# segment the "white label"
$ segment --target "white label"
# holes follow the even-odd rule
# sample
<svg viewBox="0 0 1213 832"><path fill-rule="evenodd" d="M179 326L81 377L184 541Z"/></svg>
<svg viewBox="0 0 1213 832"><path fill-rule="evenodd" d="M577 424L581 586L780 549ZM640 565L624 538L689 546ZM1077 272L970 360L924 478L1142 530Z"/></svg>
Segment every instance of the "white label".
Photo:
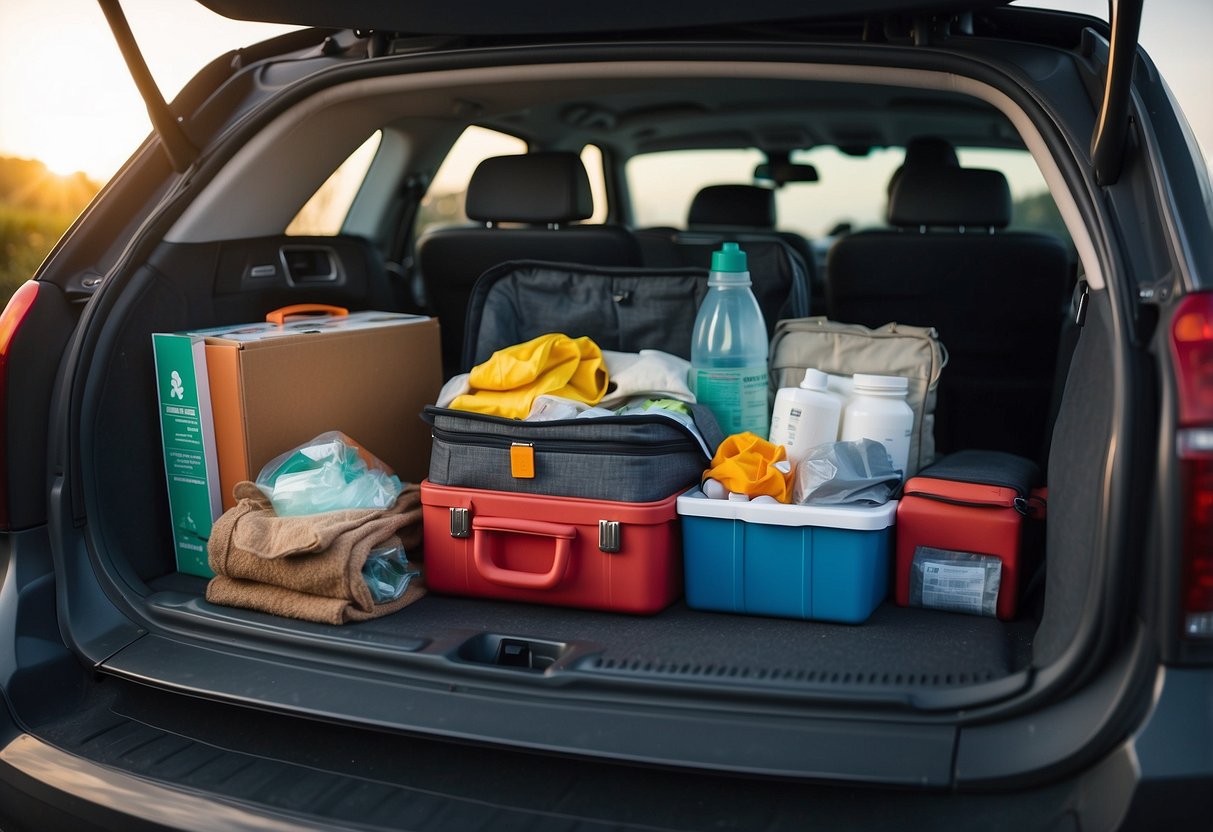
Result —
<svg viewBox="0 0 1213 832"><path fill-rule="evenodd" d="M983 599L987 570L981 566L965 566L935 561L922 561L922 607L980 614L983 612Z"/></svg>

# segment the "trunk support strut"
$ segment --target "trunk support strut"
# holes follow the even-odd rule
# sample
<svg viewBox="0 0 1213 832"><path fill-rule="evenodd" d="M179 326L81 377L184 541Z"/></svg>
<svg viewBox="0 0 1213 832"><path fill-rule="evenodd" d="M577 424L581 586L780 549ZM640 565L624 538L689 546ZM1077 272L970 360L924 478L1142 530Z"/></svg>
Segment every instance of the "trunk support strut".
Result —
<svg viewBox="0 0 1213 832"><path fill-rule="evenodd" d="M182 174L198 156L198 151L186 135L179 121L173 114L157 86L139 49L127 20L117 0L98 0L133 79L145 103L150 119L174 170Z"/></svg>
<svg viewBox="0 0 1213 832"><path fill-rule="evenodd" d="M1099 186L1113 185L1119 178L1123 165L1128 127L1128 114L1131 95L1131 85L1138 42L1143 0L1109 0L1110 28L1110 45L1105 80L1105 92L1091 146L1092 164Z"/></svg>

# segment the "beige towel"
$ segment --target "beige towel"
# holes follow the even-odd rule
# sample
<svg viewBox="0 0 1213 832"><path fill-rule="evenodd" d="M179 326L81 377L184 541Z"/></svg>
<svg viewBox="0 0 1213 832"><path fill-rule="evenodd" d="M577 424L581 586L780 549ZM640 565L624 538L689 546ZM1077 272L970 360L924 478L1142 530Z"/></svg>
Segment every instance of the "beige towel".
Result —
<svg viewBox="0 0 1213 832"><path fill-rule="evenodd" d="M361 572L370 550L384 546L402 545L407 551L415 551L421 543L421 510L418 485L408 484L392 508L384 510L352 509L305 516L279 517L264 494L251 482L241 482L233 489L238 505L223 514L213 526L208 546L209 564L216 574L208 586L206 597L212 603L248 608L324 623L338 624L377 617L400 609L424 595L424 586L416 578L402 598L376 606Z"/></svg>

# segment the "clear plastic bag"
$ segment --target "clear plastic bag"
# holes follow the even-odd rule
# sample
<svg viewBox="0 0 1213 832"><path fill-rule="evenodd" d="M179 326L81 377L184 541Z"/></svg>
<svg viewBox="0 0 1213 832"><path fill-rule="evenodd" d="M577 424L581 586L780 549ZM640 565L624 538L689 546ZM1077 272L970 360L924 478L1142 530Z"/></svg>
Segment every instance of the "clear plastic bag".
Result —
<svg viewBox="0 0 1213 832"><path fill-rule="evenodd" d="M802 461L796 465L793 477L792 503L803 505L859 505L874 506L886 503L900 484L902 472L894 467L883 444L869 438L856 441L843 441L823 443L810 449Z"/></svg>
<svg viewBox="0 0 1213 832"><path fill-rule="evenodd" d="M343 433L331 431L322 434L269 462L258 475L256 484L271 502L276 513L281 516L297 516L344 509L386 509L394 504L402 489L402 484L386 465Z"/></svg>
<svg viewBox="0 0 1213 832"><path fill-rule="evenodd" d="M378 604L386 603L400 598L406 591L413 579L421 574L419 569L408 561L406 550L399 546L372 548L362 568L362 575L370 591L373 601Z"/></svg>

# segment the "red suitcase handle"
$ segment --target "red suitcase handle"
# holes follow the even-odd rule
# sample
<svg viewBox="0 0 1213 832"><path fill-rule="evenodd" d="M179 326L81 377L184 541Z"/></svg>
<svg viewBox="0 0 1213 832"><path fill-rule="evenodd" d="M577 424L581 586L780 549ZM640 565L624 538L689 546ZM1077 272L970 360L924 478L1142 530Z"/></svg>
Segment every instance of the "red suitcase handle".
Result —
<svg viewBox="0 0 1213 832"><path fill-rule="evenodd" d="M502 586L525 589L546 590L555 587L563 577L570 559L573 540L576 536L576 528L572 526L525 519L484 517L477 516L472 519L473 541L473 562L480 575L486 580ZM503 532L550 537L554 539L555 549L552 567L547 573L536 573L505 569L493 563L486 548L481 545L482 535L486 532Z"/></svg>

